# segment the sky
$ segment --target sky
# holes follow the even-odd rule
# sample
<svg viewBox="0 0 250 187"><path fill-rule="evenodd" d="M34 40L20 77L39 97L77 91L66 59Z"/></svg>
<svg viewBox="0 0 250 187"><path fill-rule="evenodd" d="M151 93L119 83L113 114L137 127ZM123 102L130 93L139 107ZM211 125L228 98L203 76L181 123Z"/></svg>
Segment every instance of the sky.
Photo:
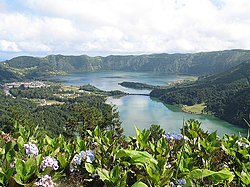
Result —
<svg viewBox="0 0 250 187"><path fill-rule="evenodd" d="M160 53L188 53L235 49L250 49L250 0L0 0L0 60L22 55L45 56L51 54L78 55L85 54L92 56L106 56L112 54L137 54Z"/></svg>

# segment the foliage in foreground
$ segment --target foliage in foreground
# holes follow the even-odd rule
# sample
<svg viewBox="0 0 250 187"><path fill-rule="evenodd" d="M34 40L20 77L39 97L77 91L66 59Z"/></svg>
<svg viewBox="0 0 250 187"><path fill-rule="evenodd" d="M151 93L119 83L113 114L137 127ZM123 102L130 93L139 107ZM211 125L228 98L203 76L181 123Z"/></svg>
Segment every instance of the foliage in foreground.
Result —
<svg viewBox="0 0 250 187"><path fill-rule="evenodd" d="M225 135L223 138L218 137L215 132L210 134L201 130L199 121L193 120L189 120L181 130L181 134L169 133L161 137L154 138L151 134L152 129L140 131L136 128L136 137L129 137L128 140L116 135L113 131L102 131L97 126L94 131L87 130L83 138L67 139L61 135L55 138L51 138L38 130L16 124L14 133L10 135L1 131L0 140L0 184L4 186L45 186L46 182L52 186L99 186L131 186L135 187L144 186L232 186L248 186L250 183L250 165L249 158L250 146L249 138Z"/></svg>

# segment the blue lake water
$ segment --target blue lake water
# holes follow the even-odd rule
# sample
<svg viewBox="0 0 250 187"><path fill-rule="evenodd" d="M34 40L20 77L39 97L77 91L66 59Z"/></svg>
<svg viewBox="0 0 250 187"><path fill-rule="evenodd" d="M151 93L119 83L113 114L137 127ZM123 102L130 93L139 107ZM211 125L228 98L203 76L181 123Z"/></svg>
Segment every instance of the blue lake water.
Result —
<svg viewBox="0 0 250 187"><path fill-rule="evenodd" d="M190 119L197 119L202 122L202 128L211 132L217 130L219 135L228 134L239 134L239 131L242 135L246 135L246 129L243 129L231 124L212 116L206 115L196 115L182 112L179 108L169 105L164 105L163 103L151 98L147 96L130 95L119 98L108 98L106 102L117 106L125 135L135 136L135 126L141 129L149 128L151 124L159 124L167 132L179 132L184 120L184 122ZM124 81L129 81L138 82L155 85L166 85L170 82L181 80L181 78L174 75L169 75L165 73L139 72L106 72L96 72L74 73L63 76L57 76L56 78L64 81L64 85L74 85L78 86L86 84L90 84L107 91L114 90L120 90L129 93L149 93L151 90L137 90L125 88L117 84Z"/></svg>

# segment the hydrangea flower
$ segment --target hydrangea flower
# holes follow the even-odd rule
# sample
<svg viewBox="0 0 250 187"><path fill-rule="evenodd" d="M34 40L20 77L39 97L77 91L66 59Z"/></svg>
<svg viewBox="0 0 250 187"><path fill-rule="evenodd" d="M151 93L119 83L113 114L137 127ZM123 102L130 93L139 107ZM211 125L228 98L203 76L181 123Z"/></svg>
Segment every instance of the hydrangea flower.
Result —
<svg viewBox="0 0 250 187"><path fill-rule="evenodd" d="M54 183L49 175L45 175L44 177L40 178L40 180L39 181L34 183L36 186L43 187L55 187L56 185L56 183Z"/></svg>
<svg viewBox="0 0 250 187"><path fill-rule="evenodd" d="M167 135L164 137L168 140L180 140L184 137L182 136L184 135L173 132L169 132L165 134Z"/></svg>
<svg viewBox="0 0 250 187"><path fill-rule="evenodd" d="M240 147L244 147L248 148L250 145L246 143L240 142L242 141L237 140L236 142Z"/></svg>
<svg viewBox="0 0 250 187"><path fill-rule="evenodd" d="M176 186L177 185L185 186L186 184L186 180L182 178L183 179L177 179L175 182Z"/></svg>
<svg viewBox="0 0 250 187"><path fill-rule="evenodd" d="M93 162L95 158L95 154L94 151L90 150L86 150L88 151L82 151L78 154L74 155L74 156L71 162L75 165L81 165L81 161L84 160L86 160L86 162L91 163Z"/></svg>
<svg viewBox="0 0 250 187"><path fill-rule="evenodd" d="M169 169L173 166L171 164L167 162L166 167L165 165L166 169Z"/></svg>
<svg viewBox="0 0 250 187"><path fill-rule="evenodd" d="M74 155L74 156L71 162L76 165L81 165L81 163L82 157L78 154Z"/></svg>
<svg viewBox="0 0 250 187"><path fill-rule="evenodd" d="M15 167L16 163L16 159L15 159L10 163L10 167L13 168Z"/></svg>
<svg viewBox="0 0 250 187"><path fill-rule="evenodd" d="M46 156L42 162L40 167L42 170L43 171L47 168L45 167L49 167L53 169L53 170L57 170L59 168L58 161L52 157L48 156Z"/></svg>
<svg viewBox="0 0 250 187"><path fill-rule="evenodd" d="M28 144L24 144L24 147L27 155L28 154L35 155L35 156L38 155L38 151L39 153L38 149L35 144L29 143Z"/></svg>
<svg viewBox="0 0 250 187"><path fill-rule="evenodd" d="M88 151L83 152L85 151L81 151L80 154L82 157L82 158L86 158L86 162L91 163L93 162L95 158L95 154L94 151L90 150L86 150Z"/></svg>

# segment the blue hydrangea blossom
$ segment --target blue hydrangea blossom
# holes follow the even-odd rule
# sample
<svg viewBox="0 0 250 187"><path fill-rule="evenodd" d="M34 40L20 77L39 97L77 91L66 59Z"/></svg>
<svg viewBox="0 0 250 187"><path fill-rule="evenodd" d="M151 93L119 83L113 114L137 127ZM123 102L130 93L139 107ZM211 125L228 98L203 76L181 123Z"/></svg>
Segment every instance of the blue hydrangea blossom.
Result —
<svg viewBox="0 0 250 187"><path fill-rule="evenodd" d="M95 154L94 151L90 150L86 150L88 151L82 151L78 154L74 155L74 156L71 162L75 165L81 165L81 162L84 160L89 163L92 163L93 162L95 158Z"/></svg>
<svg viewBox="0 0 250 187"><path fill-rule="evenodd" d="M81 163L82 157L78 154L74 155L74 156L71 162L75 165L81 165Z"/></svg>
<svg viewBox="0 0 250 187"><path fill-rule="evenodd" d="M165 134L167 135L164 137L168 140L180 140L184 137L182 136L184 135L173 132L169 132Z"/></svg>
<svg viewBox="0 0 250 187"><path fill-rule="evenodd" d="M175 182L176 186L177 185L185 186L186 184L186 180L182 178L181 179L177 179Z"/></svg>

